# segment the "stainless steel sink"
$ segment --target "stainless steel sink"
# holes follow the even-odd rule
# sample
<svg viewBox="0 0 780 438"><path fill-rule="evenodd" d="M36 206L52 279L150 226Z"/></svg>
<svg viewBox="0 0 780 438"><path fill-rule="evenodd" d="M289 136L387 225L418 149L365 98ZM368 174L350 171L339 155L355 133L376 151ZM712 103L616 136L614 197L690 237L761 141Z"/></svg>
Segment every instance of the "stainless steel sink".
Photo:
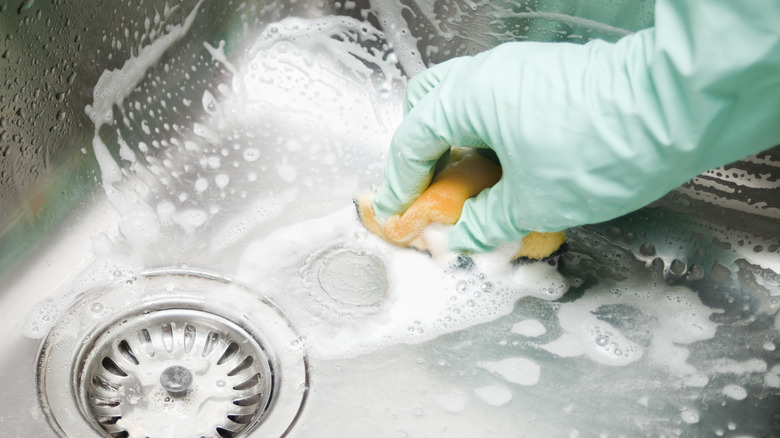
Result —
<svg viewBox="0 0 780 438"><path fill-rule="evenodd" d="M64 3L20 0L0 4L0 221L0 377L0 428L3 436L136 437L382 436L536 436L780 436L780 149L776 148L700 175L652 205L612 222L568 230L569 250L553 265L512 266L497 256L441 260L384 245L360 227L351 198L379 183L388 141L401 118L400 104L407 78L428 65L518 39L584 42L596 37L612 40L652 24L652 1L583 2L349 1L148 1Z"/></svg>

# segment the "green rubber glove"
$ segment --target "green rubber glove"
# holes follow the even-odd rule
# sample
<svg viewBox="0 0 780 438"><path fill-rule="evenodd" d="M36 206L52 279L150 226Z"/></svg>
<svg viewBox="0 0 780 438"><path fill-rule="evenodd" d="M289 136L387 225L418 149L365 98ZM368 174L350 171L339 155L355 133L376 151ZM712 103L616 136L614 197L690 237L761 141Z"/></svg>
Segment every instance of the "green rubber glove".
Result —
<svg viewBox="0 0 780 438"><path fill-rule="evenodd" d="M485 251L504 242L516 241L530 231L554 231L615 218L642 207L705 170L737 160L780 143L780 5L776 0L711 0L689 1L657 0L655 26L610 43L596 40L584 45L564 43L507 43L473 57L456 58L431 68L412 79L407 90L404 119L392 139L382 187L373 204L380 219L403 212L428 185L437 159L452 146L490 147L502 164L503 174L498 184L466 202L459 222L450 231L447 239L452 250Z"/></svg>

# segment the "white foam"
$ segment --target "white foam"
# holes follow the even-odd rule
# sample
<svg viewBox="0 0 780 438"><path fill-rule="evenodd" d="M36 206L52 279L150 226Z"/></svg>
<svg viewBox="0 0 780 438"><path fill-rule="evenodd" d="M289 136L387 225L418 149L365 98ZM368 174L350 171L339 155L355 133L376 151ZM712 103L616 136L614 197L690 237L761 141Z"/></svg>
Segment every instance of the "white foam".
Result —
<svg viewBox="0 0 780 438"><path fill-rule="evenodd" d="M681 418L685 423L690 424L695 424L699 422L700 418L699 412L697 410L690 408L686 408L681 411Z"/></svg>
<svg viewBox="0 0 780 438"><path fill-rule="evenodd" d="M544 346L546 350L563 357L585 355L593 360L606 365L622 366L636 361L646 353L651 362L662 364L674 372L684 375L696 374L696 369L687 363L689 352L683 345L712 338L718 326L709 319L716 311L704 305L693 291L682 287L656 286L638 279L634 282L624 282L620 284L604 283L601 290L592 290L585 296L571 302L561 303L558 318L564 332L560 338ZM620 330L597 316L597 310L605 306L620 306L633 309L636 313L632 318L643 315L657 321L656 327L650 330L651 338L649 347L643 347L625 336Z"/></svg>
<svg viewBox="0 0 780 438"><path fill-rule="evenodd" d="M698 388L705 387L709 382L709 377L705 375L699 374L694 374L686 377L683 382L686 386L695 387L700 387Z"/></svg>
<svg viewBox="0 0 780 438"><path fill-rule="evenodd" d="M723 387L722 393L733 399L738 400L744 400L747 396L747 392L745 388L741 386L734 384L730 384Z"/></svg>
<svg viewBox="0 0 780 438"><path fill-rule="evenodd" d="M188 209L178 212L173 215L172 220L184 230L187 234L191 234L207 222L209 216L208 212L200 209Z"/></svg>
<svg viewBox="0 0 780 438"><path fill-rule="evenodd" d="M146 46L138 46L137 56L128 58L120 69L112 70L104 70L93 90L93 104L86 106L86 112L92 121L96 129L113 122L113 106L123 108L123 103L126 98L144 78L147 69L158 63L166 51L187 33L203 0L199 0L182 24L167 26L165 33Z"/></svg>
<svg viewBox="0 0 780 438"><path fill-rule="evenodd" d="M728 358L724 358L713 362L712 371L718 373L744 374L749 373L764 373L767 369L767 365L765 361L755 358L746 360L741 362Z"/></svg>
<svg viewBox="0 0 780 438"><path fill-rule="evenodd" d="M276 164L276 169L277 173L283 181L289 183L294 183L297 177L297 172L296 168L289 164L288 160L286 156L284 156L279 163Z"/></svg>
<svg viewBox="0 0 780 438"><path fill-rule="evenodd" d="M767 373L764 377L764 382L766 386L773 388L780 388L780 375L779 375L775 373Z"/></svg>
<svg viewBox="0 0 780 438"><path fill-rule="evenodd" d="M513 397L512 391L506 388L506 387L494 385L490 385L477 388L473 392L486 403L492 406L502 406L510 402Z"/></svg>
<svg viewBox="0 0 780 438"><path fill-rule="evenodd" d="M243 159L248 162L253 162L257 160L260 156L260 153L257 149L253 148L246 148L243 152Z"/></svg>
<svg viewBox="0 0 780 438"><path fill-rule="evenodd" d="M166 26L167 33L160 35L148 45L138 47L137 56L128 58L120 69L103 71L93 90L93 103L84 109L95 127L92 145L101 173L104 190L108 199L122 217L119 228L123 235L130 241L140 247L156 240L160 234L160 226L153 208L147 204L132 191L126 192L117 186L123 178L122 170L111 154L99 135L100 128L105 125L109 125L114 121L113 106L117 107L123 112L123 102L144 78L147 70L158 62L167 50L187 33L203 0L199 0L182 24ZM134 156L124 145L120 140L120 156L129 161L134 161Z"/></svg>
<svg viewBox="0 0 780 438"><path fill-rule="evenodd" d="M398 2L379 0L371 0L370 3L372 10L376 11L377 15L382 22L383 28L388 29L387 37L393 46L394 52L407 72L411 76L424 70L425 66L417 49L417 40L410 32L402 30L407 28L406 20L402 17L402 11L407 7ZM423 7L426 2L420 2Z"/></svg>
<svg viewBox="0 0 780 438"><path fill-rule="evenodd" d="M227 187L230 180L230 179L229 175L225 174L219 174L214 177L215 182L215 185L221 189L223 189Z"/></svg>
<svg viewBox="0 0 780 438"><path fill-rule="evenodd" d="M546 333L546 329L542 323L536 320L532 319L527 319L514 324L511 329L512 332L523 336L530 337L537 337L542 335Z"/></svg>
<svg viewBox="0 0 780 438"><path fill-rule="evenodd" d="M282 307L295 306L297 315L290 315L296 326L305 333L311 354L326 357L353 356L398 343L418 343L432 339L440 335L492 320L511 312L517 300L546 285L535 285L536 289L517 284L512 276L512 268L508 257L500 262L505 268L498 269L494 264L489 267L494 276L485 275L486 258L475 257L471 269L452 269L448 263L413 250L394 247L365 230L358 220L353 206L349 205L328 216L305 221L277 230L268 236L249 245L240 260L239 278L253 285L262 285ZM344 247L373 255L383 262L387 276L387 293L381 304L369 314L329 301L319 285L316 271L318 260L326 256L329 250L337 247ZM312 303L308 309L300 303ZM496 272L504 272L504 277L498 276Z"/></svg>
<svg viewBox="0 0 780 438"><path fill-rule="evenodd" d="M583 354L592 360L605 365L616 366L622 366L637 361L643 356L644 348L627 338L613 326L597 318L588 307L565 305L560 310L558 314L559 321L564 333L560 338L541 347L554 354L564 357L578 356Z"/></svg>
<svg viewBox="0 0 780 438"><path fill-rule="evenodd" d="M383 39L383 33L364 22L346 17L323 17L309 20L293 17L268 25L249 52L252 59L243 75L243 85L248 101L259 108L275 108L295 113L297 118L305 117L318 125L332 129L339 126L346 131L359 127L371 128L378 125L380 131L386 131L389 113L395 120L397 108L387 111L389 100L381 98L378 90L371 92L369 87L378 87L380 82L391 90L390 95L399 96L405 79L395 64L384 56L386 52L376 46L376 42ZM350 117L350 123L344 124L345 117Z"/></svg>
<svg viewBox="0 0 780 438"><path fill-rule="evenodd" d="M296 190L292 189L277 196L262 197L253 201L248 208L241 213L230 218L220 227L216 231L210 245L212 251L219 251L233 244L257 227L278 216L296 195Z"/></svg>
<svg viewBox="0 0 780 438"><path fill-rule="evenodd" d="M468 402L468 397L458 392L448 391L448 392L436 394L432 394L431 397L438 406L443 410L450 413L458 413L464 410Z"/></svg>
<svg viewBox="0 0 780 438"><path fill-rule="evenodd" d="M539 365L529 359L522 357L506 358L499 361L494 361L478 362L478 366L499 375L509 382L525 386L530 386L535 385L539 381L541 373L541 369Z"/></svg>
<svg viewBox="0 0 780 438"><path fill-rule="evenodd" d="M205 90L201 100L203 109L207 114L214 115L218 112L218 105L217 101L214 97L209 90Z"/></svg>
<svg viewBox="0 0 780 438"><path fill-rule="evenodd" d="M569 289L569 284L565 277L553 266L546 263L529 263L520 265L512 272L512 277L516 286L522 288L528 295L547 300L556 300L562 297Z"/></svg>
<svg viewBox="0 0 780 438"><path fill-rule="evenodd" d="M35 305L30 312L25 323L21 328L22 333L27 337L33 339L37 339L41 338L47 334L51 328L55 325L62 313L67 307L71 300L66 297L60 297L52 299L48 299Z"/></svg>
<svg viewBox="0 0 780 438"><path fill-rule="evenodd" d="M198 193L201 193L206 191L208 187L209 183L207 178L199 177L196 181L194 187Z"/></svg>
<svg viewBox="0 0 780 438"><path fill-rule="evenodd" d="M238 75L238 70L228 59L224 51L224 48L226 43L224 40L220 40L218 47L214 47L207 42L202 43L204 46L214 59L222 63L236 78Z"/></svg>
<svg viewBox="0 0 780 438"><path fill-rule="evenodd" d="M219 139L215 132L213 132L210 128L203 124L194 121L193 126L193 133L198 136L212 144L217 144L219 141Z"/></svg>

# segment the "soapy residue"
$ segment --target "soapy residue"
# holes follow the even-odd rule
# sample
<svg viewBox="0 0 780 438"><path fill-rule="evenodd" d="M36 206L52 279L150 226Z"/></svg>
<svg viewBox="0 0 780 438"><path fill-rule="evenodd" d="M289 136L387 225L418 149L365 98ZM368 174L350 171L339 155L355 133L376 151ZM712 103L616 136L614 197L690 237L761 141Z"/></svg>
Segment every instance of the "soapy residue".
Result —
<svg viewBox="0 0 780 438"><path fill-rule="evenodd" d="M546 329L542 323L536 320L532 319L527 319L514 324L511 329L512 332L518 334L529 337L537 337L542 335L546 333Z"/></svg>
<svg viewBox="0 0 780 438"><path fill-rule="evenodd" d="M382 33L366 23L346 17L328 17L306 20L292 17L269 25L258 35L255 45L245 50L241 64L234 65L225 50L226 42L204 43L199 65L224 69L223 80L199 86L203 113L188 124L155 117L162 112L149 109L154 102L177 113L176 96L169 91L143 101L133 96L137 89L161 83L142 84L149 70L160 64L192 26L200 6L200 1L179 24L165 26L166 31L139 48L120 69L104 71L94 89L94 102L85 109L95 126L93 149L99 165L105 194L122 219L112 237L118 244L131 246L134 252L155 253L157 259L183 258L196 253L203 256L201 240L204 232L214 236L209 246L213 253L226 249L250 232L279 215L291 202L328 197L333 199L355 191L379 173L381 152L400 114L393 102L397 102L405 82L390 47L382 44ZM120 161L111 156L108 145L113 138L119 146ZM137 143L125 139L137 136L139 124L145 138ZM181 106L197 109L191 99L181 98ZM344 167L363 169L350 175L336 170ZM194 64L184 75L188 80L199 71ZM211 264L206 256L191 263ZM256 182L262 177L264 190L257 190ZM366 147L375 147L375 153L366 153ZM294 195L303 187L307 195ZM114 117L115 106L122 116ZM158 245L162 241L170 241L171 245Z"/></svg>
<svg viewBox="0 0 780 438"><path fill-rule="evenodd" d="M458 413L463 411L469 399L464 395L457 392L450 391L438 394L433 394L432 397L435 403L443 410L450 413Z"/></svg>
<svg viewBox="0 0 780 438"><path fill-rule="evenodd" d="M508 403L513 397L512 391L503 386L491 385L477 388L473 392L486 403L492 406L502 406Z"/></svg>
<svg viewBox="0 0 780 438"><path fill-rule="evenodd" d="M556 340L542 347L546 350L563 357L586 355L592 360L607 365L624 365L637 361L647 352L649 360L666 366L680 373L694 374L696 369L686 363L688 352L682 345L713 338L717 325L709 319L715 310L703 305L695 293L686 288L660 287L607 285L609 293L585 296L574 302L561 305L558 317L564 334ZM628 338L610 323L610 319L631 323L634 338L646 339L646 346L642 346Z"/></svg>
<svg viewBox="0 0 780 438"><path fill-rule="evenodd" d="M541 373L541 367L535 362L529 359L522 357L514 357L497 361L483 362L479 362L478 366L501 376L509 382L525 386L535 385L539 382Z"/></svg>
<svg viewBox="0 0 780 438"><path fill-rule="evenodd" d="M484 372L494 383L473 388L477 403L455 389L430 395L444 412L459 413L478 405L492 407L511 406L521 398L519 390L553 386L558 363L630 368L650 364L685 390L714 392L734 403L743 401L751 394L745 380L758 375L766 388L780 388L780 365L741 354L692 361L696 346L714 339L720 326L714 322L722 312L686 287L650 278L644 265L616 278L604 278L574 299L564 296L573 280L546 263L512 266L501 252L465 258L438 251L435 257L389 246L362 228L350 203L352 195L381 180L384 149L400 119L399 103L405 81L396 58L383 33L364 22L345 17L289 18L266 26L244 53L230 53L225 41L203 41L196 63L184 69L184 82L197 84L182 95L147 73L161 63L166 72L178 61L165 59L189 31L199 12L202 0L178 24L166 25L118 69L102 72L87 112L96 127L92 144L106 196L121 217L118 226L94 237L96 261L79 276L73 287L75 294L124 278L133 278L143 267L186 263L214 268L253 288L283 309L301 335L301 346L316 360L339 360L368 354L398 344L418 344L508 317L522 301L544 300L555 311L548 315L534 315L507 325L502 333L528 343L490 359L469 359L470 373ZM321 272L329 257L345 250L381 261L386 278L377 304L354 305L363 301L341 302L323 290ZM24 330L28 337L42 337L69 302L67 298L40 303ZM698 424L703 414L701 406L675 401L678 424ZM404 50L406 72L421 68L419 52ZM415 43L409 32L390 35L399 49ZM374 2L378 11L397 13L399 8ZM112 310L109 302L93 313L110 317ZM773 352L775 343L766 340L763 351ZM434 240L447 230L428 230ZM780 315L774 317L774 328L780 331ZM650 406L652 400L645 396L639 406Z"/></svg>
<svg viewBox="0 0 780 438"><path fill-rule="evenodd" d="M313 219L279 229L266 238L252 243L243 254L237 276L242 282L261 285L281 307L292 306L306 308L307 312L289 316L305 336L310 353L320 357L333 358L363 354L395 343L420 343L447 333L492 320L511 312L517 299L527 296L535 296L550 300L560 298L566 289L566 281L554 267L545 263L530 264L513 268L506 257L495 254L478 254L465 262L452 253L449 258L433 258L426 254L389 245L362 227L352 206L348 206L328 216ZM317 275L318 259L327 257L332 250L345 248L377 257L384 265L388 290L386 300L375 308L354 308L326 299ZM529 271L523 278L534 277L534 282L516 282L517 271Z"/></svg>

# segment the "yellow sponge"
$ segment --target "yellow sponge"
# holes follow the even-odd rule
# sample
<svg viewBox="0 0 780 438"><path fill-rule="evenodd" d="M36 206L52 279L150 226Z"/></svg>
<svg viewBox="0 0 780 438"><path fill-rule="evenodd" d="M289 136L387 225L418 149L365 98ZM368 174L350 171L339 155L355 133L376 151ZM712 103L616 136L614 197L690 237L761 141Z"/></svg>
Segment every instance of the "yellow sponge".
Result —
<svg viewBox="0 0 780 438"><path fill-rule="evenodd" d="M356 205L361 221L367 229L389 242L404 247L413 247L424 251L428 249L425 241L422 237L422 231L432 223L454 225L460 217L465 201L497 183L501 176L501 167L472 148L453 148L446 163L434 177L430 185L403 214L391 216L381 225L377 219L373 209L373 194L358 195ZM555 253L566 241L564 232L532 232L523 238L521 248L513 259L543 259Z"/></svg>

